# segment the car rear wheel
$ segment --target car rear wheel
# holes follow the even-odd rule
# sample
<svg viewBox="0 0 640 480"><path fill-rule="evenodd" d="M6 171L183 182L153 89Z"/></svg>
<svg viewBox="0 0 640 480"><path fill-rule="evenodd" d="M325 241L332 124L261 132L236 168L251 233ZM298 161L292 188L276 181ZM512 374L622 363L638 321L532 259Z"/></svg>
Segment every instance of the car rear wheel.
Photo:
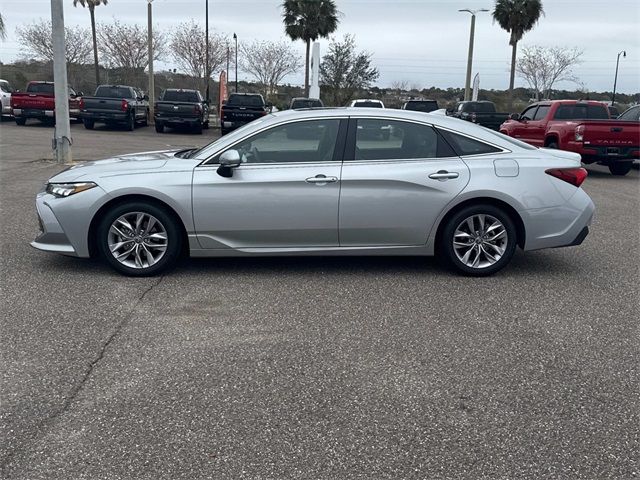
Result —
<svg viewBox="0 0 640 480"><path fill-rule="evenodd" d="M150 276L155 275L173 266L179 257L182 246L182 238L179 226L174 217L161 208L152 204L141 202L129 202L117 206L109 211L102 219L97 230L97 245L102 258L112 267L119 272L128 276Z"/></svg>
<svg viewBox="0 0 640 480"><path fill-rule="evenodd" d="M608 166L609 170L612 175L621 176L627 175L630 171L632 167L633 163L631 162L626 162L624 163L613 163Z"/></svg>
<svg viewBox="0 0 640 480"><path fill-rule="evenodd" d="M200 122L199 122L195 125L194 130L194 132L197 134L202 134L203 132L203 124Z"/></svg>
<svg viewBox="0 0 640 480"><path fill-rule="evenodd" d="M128 131L134 131L135 127L135 117L133 113L131 113L127 120L127 122L126 126Z"/></svg>
<svg viewBox="0 0 640 480"><path fill-rule="evenodd" d="M15 120L16 124L20 126L24 126L26 123L27 118L20 118L16 117Z"/></svg>
<svg viewBox="0 0 640 480"><path fill-rule="evenodd" d="M164 124L156 121L155 125L155 129L157 133L163 133L164 131Z"/></svg>
<svg viewBox="0 0 640 480"><path fill-rule="evenodd" d="M84 118L83 122L85 129L89 129L90 130L94 129L95 122L93 120L85 119Z"/></svg>
<svg viewBox="0 0 640 480"><path fill-rule="evenodd" d="M445 260L456 270L461 273L472 276L485 276L493 274L505 267L511 259L517 245L517 236L515 226L509 215L499 208L492 205L478 205L464 208L449 219L444 227L443 234L441 238L441 250Z"/></svg>
<svg viewBox="0 0 640 480"><path fill-rule="evenodd" d="M148 126L149 122L149 110L146 110L145 116L143 120L142 121L142 126Z"/></svg>

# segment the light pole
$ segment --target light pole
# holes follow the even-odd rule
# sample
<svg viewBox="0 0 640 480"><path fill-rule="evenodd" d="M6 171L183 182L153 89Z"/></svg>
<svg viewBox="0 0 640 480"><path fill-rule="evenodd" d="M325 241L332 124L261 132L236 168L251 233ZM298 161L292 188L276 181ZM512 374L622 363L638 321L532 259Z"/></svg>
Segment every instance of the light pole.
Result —
<svg viewBox="0 0 640 480"><path fill-rule="evenodd" d="M148 45L148 71L149 73L148 86L149 122L154 123L154 103L155 99L154 90L154 80L153 57L153 47L152 24L152 0L148 0L148 39L147 37Z"/></svg>
<svg viewBox="0 0 640 480"><path fill-rule="evenodd" d="M233 37L235 41L235 91L237 94L238 90L238 38L236 34L234 32Z"/></svg>
<svg viewBox="0 0 640 480"><path fill-rule="evenodd" d="M614 106L615 98L617 83L618 69L619 65L620 55L623 55L623 58L626 58L626 51L622 51L617 54L616 73L615 71L614 85L612 99L612 106Z"/></svg>
<svg viewBox="0 0 640 480"><path fill-rule="evenodd" d="M472 72L472 65L473 53L474 41L475 23L476 13L483 12L487 12L490 10L486 9L473 10L467 9L462 9L458 12L466 12L471 14L471 22L470 35L468 57L464 100L466 101L470 99L471 76Z"/></svg>
<svg viewBox="0 0 640 480"><path fill-rule="evenodd" d="M209 102L210 100L210 91L209 60L209 0L206 0L205 7L205 66L206 88L206 101Z"/></svg>
<svg viewBox="0 0 640 480"><path fill-rule="evenodd" d="M67 78L67 67L65 57L66 45L65 36L63 4L62 0L51 0L52 38L52 42L54 58L53 64L54 70L54 85L55 97L60 100L55 102L55 118L56 122L54 132L54 153L57 163L69 163L72 161L71 146L71 136L69 114Z"/></svg>

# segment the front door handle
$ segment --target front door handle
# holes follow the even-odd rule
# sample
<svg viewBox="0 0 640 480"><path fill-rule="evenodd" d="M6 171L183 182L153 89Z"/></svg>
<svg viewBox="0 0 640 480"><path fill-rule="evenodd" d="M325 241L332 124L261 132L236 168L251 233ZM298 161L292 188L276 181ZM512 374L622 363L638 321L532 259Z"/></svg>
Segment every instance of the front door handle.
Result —
<svg viewBox="0 0 640 480"><path fill-rule="evenodd" d="M318 184L323 185L327 183L334 183L338 181L338 178L333 176L328 177L324 175L320 174L314 177L310 177L305 180L307 183Z"/></svg>
<svg viewBox="0 0 640 480"><path fill-rule="evenodd" d="M434 179L441 180L454 179L459 177L459 173L455 172L449 172L445 170L441 170L437 172L429 175L429 178Z"/></svg>

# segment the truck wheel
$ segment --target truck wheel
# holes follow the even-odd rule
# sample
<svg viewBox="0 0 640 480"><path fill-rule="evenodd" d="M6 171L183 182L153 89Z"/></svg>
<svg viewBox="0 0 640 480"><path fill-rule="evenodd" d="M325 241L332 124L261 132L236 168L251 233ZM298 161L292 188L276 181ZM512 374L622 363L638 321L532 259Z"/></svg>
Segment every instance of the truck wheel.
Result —
<svg viewBox="0 0 640 480"><path fill-rule="evenodd" d="M16 124L20 126L24 126L26 123L27 118L22 118L16 117L15 120Z"/></svg>
<svg viewBox="0 0 640 480"><path fill-rule="evenodd" d="M155 125L155 129L157 133L163 133L164 131L164 124L160 122L156 122Z"/></svg>
<svg viewBox="0 0 640 480"><path fill-rule="evenodd" d="M85 129L91 130L95 129L94 128L95 123L94 120L84 119L83 122Z"/></svg>
<svg viewBox="0 0 640 480"><path fill-rule="evenodd" d="M632 162L625 162L621 163L613 163L608 166L609 170L612 175L621 176L627 175L630 171L632 167Z"/></svg>
<svg viewBox="0 0 640 480"><path fill-rule="evenodd" d="M551 141L546 147L546 148L553 149L558 149L558 143L554 141Z"/></svg>
<svg viewBox="0 0 640 480"><path fill-rule="evenodd" d="M128 131L134 131L135 127L135 118L133 112L128 118L126 126Z"/></svg>
<svg viewBox="0 0 640 480"><path fill-rule="evenodd" d="M142 122L142 126L148 126L149 122L149 110L146 110L145 116Z"/></svg>
<svg viewBox="0 0 640 480"><path fill-rule="evenodd" d="M199 122L195 125L194 130L194 132L197 134L202 134L203 132L203 124L200 122Z"/></svg>
<svg viewBox="0 0 640 480"><path fill-rule="evenodd" d="M228 133L228 129L227 131L226 129L221 127L221 136L223 136L227 134Z"/></svg>
<svg viewBox="0 0 640 480"><path fill-rule="evenodd" d="M203 123L203 128L205 129L209 129L209 122L208 120Z"/></svg>
<svg viewBox="0 0 640 480"><path fill-rule="evenodd" d="M492 205L482 204L468 206L451 217L443 227L440 243L440 252L446 262L460 273L472 276L486 276L497 272L509 263L515 251L517 244L517 235L515 226L509 215L501 209Z"/></svg>

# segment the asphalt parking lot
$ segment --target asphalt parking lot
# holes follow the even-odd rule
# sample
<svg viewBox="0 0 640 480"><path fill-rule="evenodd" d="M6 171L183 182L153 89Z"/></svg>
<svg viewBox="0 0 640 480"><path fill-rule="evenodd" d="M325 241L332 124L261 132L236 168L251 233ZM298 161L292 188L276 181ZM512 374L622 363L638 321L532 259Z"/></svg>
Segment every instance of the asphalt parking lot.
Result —
<svg viewBox="0 0 640 480"><path fill-rule="evenodd" d="M517 254L510 267L496 276L479 280L457 276L441 268L435 260L419 258L310 258L185 260L176 270L160 278L133 279L120 276L98 262L49 255L28 246L37 229L33 194L60 167L48 161L52 128L34 124L23 128L5 121L0 126L0 196L2 284L0 370L0 477L10 479L274 479L278 478L447 479L627 479L640 477L640 329L640 176L637 168L625 177L612 177L605 168L593 167L584 187L598 206L591 234L580 247ZM72 125L75 160L89 160L121 153L202 144L218 135L213 129L199 135L175 133L157 134L150 126L131 133L101 128L89 132L79 124Z"/></svg>

